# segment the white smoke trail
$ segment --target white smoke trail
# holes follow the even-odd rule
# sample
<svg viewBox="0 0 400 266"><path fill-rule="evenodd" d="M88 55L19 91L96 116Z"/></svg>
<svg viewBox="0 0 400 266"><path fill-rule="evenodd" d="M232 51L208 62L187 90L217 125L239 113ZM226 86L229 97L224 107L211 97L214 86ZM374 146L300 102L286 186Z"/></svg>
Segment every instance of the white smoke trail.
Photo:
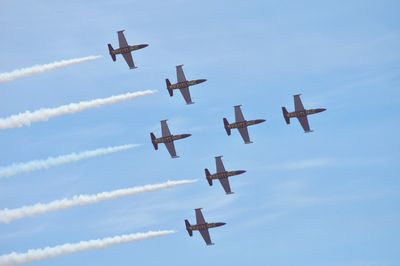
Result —
<svg viewBox="0 0 400 266"><path fill-rule="evenodd" d="M49 157L43 160L35 160L23 163L15 163L9 166L0 167L0 177L8 177L16 175L21 173L25 173L37 170L43 169L47 169L51 167L70 163L92 158L109 154L114 153L125 151L140 146L133 144L128 144L124 145L116 146L104 148L76 153L67 154L55 157Z"/></svg>
<svg viewBox="0 0 400 266"><path fill-rule="evenodd" d="M157 91L151 90L144 90L146 91L141 91L112 96L107 98L101 98L88 101L82 101L78 103L73 103L54 108L43 108L32 112L28 111L14 115L12 115L6 118L0 118L0 129L13 128L32 125L30 124L34 122L46 121L50 118L60 116L62 115L75 113L83 111L87 109L96 108L101 106L114 104L119 102L133 99L138 97L145 96L155 93Z"/></svg>
<svg viewBox="0 0 400 266"><path fill-rule="evenodd" d="M122 189L89 195L76 195L69 199L65 198L60 200L56 200L48 203L38 203L33 205L12 209L6 209L0 210L0 223L9 223L17 219L60 210L77 206L97 203L102 201L111 200L126 196L130 196L147 192L151 192L164 189L171 188L176 186L188 184L196 182L198 180L180 180L172 181L168 180L167 182Z"/></svg>
<svg viewBox="0 0 400 266"><path fill-rule="evenodd" d="M102 57L98 55L96 56L90 56L78 58L67 60L57 61L52 63L41 65L36 65L32 67L24 68L4 73L0 73L0 83L9 82L19 78L30 76L36 74L50 71L56 69L66 67L72 65L79 64L88 61L94 60L99 58Z"/></svg>
<svg viewBox="0 0 400 266"><path fill-rule="evenodd" d="M145 233L141 233L122 235L100 239L91 240L87 241L83 241L76 243L69 243L61 245L50 247L46 247L42 249L31 249L24 253L20 253L14 252L0 256L0 266L4 266L17 265L50 258L69 254L88 250L105 248L109 247L113 245L144 240L167 235L177 232L173 230L160 230L158 231L149 231Z"/></svg>

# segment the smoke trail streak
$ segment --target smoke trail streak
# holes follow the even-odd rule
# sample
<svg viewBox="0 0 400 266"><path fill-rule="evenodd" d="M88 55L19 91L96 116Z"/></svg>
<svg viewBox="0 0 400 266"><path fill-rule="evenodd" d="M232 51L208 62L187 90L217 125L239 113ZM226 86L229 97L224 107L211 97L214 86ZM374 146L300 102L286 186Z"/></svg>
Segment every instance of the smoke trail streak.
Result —
<svg viewBox="0 0 400 266"><path fill-rule="evenodd" d="M0 167L0 177L8 177L16 175L21 173L25 173L37 170L46 169L52 167L75 162L96 157L124 151L137 147L140 145L130 144L116 146L104 148L76 153L67 154L55 157L49 157L43 160L35 160L23 163L15 163L9 166Z"/></svg>
<svg viewBox="0 0 400 266"><path fill-rule="evenodd" d="M38 203L36 204L13 209L7 209L0 210L0 223L9 223L15 220L30 216L56 211L77 206L97 203L102 201L111 200L126 196L131 196L147 192L151 192L155 191L192 183L197 182L197 180L180 180L172 181L168 180L167 182L122 189L94 194L88 195L76 195L69 199L65 198L60 200L56 200L48 203Z"/></svg>
<svg viewBox="0 0 400 266"><path fill-rule="evenodd" d="M90 56L78 58L67 60L57 61L52 63L41 65L36 65L32 67L24 68L4 73L0 73L0 83L9 82L15 80L19 78L25 77L40 73L46 72L60 68L66 67L72 65L79 64L88 61L94 60L100 58L101 56L97 55L99 56Z"/></svg>
<svg viewBox="0 0 400 266"><path fill-rule="evenodd" d="M40 249L31 249L24 253L20 253L14 252L0 256L0 266L5 266L16 265L50 258L69 254L88 250L106 248L118 244L133 242L164 236L177 232L173 230L160 230L158 231L149 231L145 233L138 233L132 234L122 235L100 239L91 240L87 241L83 241L76 243L69 243L61 245L51 247L47 247Z"/></svg>
<svg viewBox="0 0 400 266"><path fill-rule="evenodd" d="M107 98L101 98L88 101L82 101L78 103L73 103L54 108L43 108L32 112L28 111L14 115L12 115L6 118L0 118L0 129L13 128L28 126L33 122L46 121L50 118L59 116L67 114L77 113L85 110L118 103L119 102L133 99L138 97L145 96L155 93L157 91L151 90L144 90L146 91L141 91L112 96Z"/></svg>

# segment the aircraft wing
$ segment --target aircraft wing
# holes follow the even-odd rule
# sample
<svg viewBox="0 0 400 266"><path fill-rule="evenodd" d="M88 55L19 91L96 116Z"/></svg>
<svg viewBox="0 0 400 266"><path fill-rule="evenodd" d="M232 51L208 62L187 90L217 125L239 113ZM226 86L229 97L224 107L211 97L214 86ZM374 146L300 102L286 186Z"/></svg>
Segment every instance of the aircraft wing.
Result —
<svg viewBox="0 0 400 266"><path fill-rule="evenodd" d="M243 139L245 143L246 144L253 143L250 140L250 139L247 127L243 127L245 128L238 128L238 130Z"/></svg>
<svg viewBox="0 0 400 266"><path fill-rule="evenodd" d="M180 66L176 66L177 80L178 84L180 82L186 81L186 78L182 68L184 66L182 65L178 65Z"/></svg>
<svg viewBox="0 0 400 266"><path fill-rule="evenodd" d="M177 156L174 144L174 142L166 142L164 143L166 147L172 158L177 158L180 156Z"/></svg>
<svg viewBox="0 0 400 266"><path fill-rule="evenodd" d="M244 117L241 110L241 105L236 105L238 106L234 106L235 112L235 118L236 122L240 122L245 121Z"/></svg>
<svg viewBox="0 0 400 266"><path fill-rule="evenodd" d="M232 192L230 186L229 179L227 178L222 178L224 179L219 179L220 182L223 188L227 195L228 194L232 194Z"/></svg>
<svg viewBox="0 0 400 266"><path fill-rule="evenodd" d="M122 31L118 31L118 32L119 48L123 48L128 46L128 44L125 37L123 32L125 31L123 29Z"/></svg>
<svg viewBox="0 0 400 266"><path fill-rule="evenodd" d="M221 157L223 156L217 156L219 157L215 157L216 165L216 167L217 173L224 172L225 172L224 164L223 163Z"/></svg>
<svg viewBox="0 0 400 266"><path fill-rule="evenodd" d="M186 104L193 104L192 100L191 99L190 92L188 87L184 87L186 88L181 88L180 91L182 95L186 102Z"/></svg>
<svg viewBox="0 0 400 266"><path fill-rule="evenodd" d="M199 231L207 245L213 245L213 244L210 237L209 230L207 229L201 229L203 230L199 230Z"/></svg>
<svg viewBox="0 0 400 266"><path fill-rule="evenodd" d="M304 133L313 132L310 129L307 116L303 117L297 117L300 123L303 128L303 130L306 132Z"/></svg>
<svg viewBox="0 0 400 266"><path fill-rule="evenodd" d="M205 224L206 222L201 211L201 208L197 208L196 210L195 208L196 218L196 224Z"/></svg>
<svg viewBox="0 0 400 266"><path fill-rule="evenodd" d="M133 69L137 67L134 64L133 57L132 59L132 55L129 51L129 53L124 53L122 54L124 58L130 69Z"/></svg>
<svg viewBox="0 0 400 266"><path fill-rule="evenodd" d="M299 95L294 95L294 99L295 111L301 111L305 110L305 109L302 103L300 96L302 94L297 94Z"/></svg>
<svg viewBox="0 0 400 266"><path fill-rule="evenodd" d="M164 137L168 136L172 136L171 135L167 122L167 120L162 120L161 123L162 136Z"/></svg>

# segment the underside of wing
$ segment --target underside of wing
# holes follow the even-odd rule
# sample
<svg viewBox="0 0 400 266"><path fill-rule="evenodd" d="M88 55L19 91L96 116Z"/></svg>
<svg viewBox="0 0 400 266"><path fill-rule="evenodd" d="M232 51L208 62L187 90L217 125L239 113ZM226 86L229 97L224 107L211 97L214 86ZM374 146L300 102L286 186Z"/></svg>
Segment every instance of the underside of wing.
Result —
<svg viewBox="0 0 400 266"><path fill-rule="evenodd" d="M235 106L234 105L235 113L235 118L236 122L240 122L245 121L243 114L241 110L241 106L239 105Z"/></svg>
<svg viewBox="0 0 400 266"><path fill-rule="evenodd" d="M118 31L118 35L119 45L120 48L123 48L128 46L128 44L125 37L123 32L125 31L123 29L122 31Z"/></svg>
<svg viewBox="0 0 400 266"><path fill-rule="evenodd" d="M308 119L305 115L305 117L298 117L298 119L302 127L305 132L306 133L311 132L309 125Z"/></svg>
<svg viewBox="0 0 400 266"><path fill-rule="evenodd" d="M178 158L178 155L177 157L175 147L173 142L166 142L164 143L166 147L172 158Z"/></svg>
<svg viewBox="0 0 400 266"><path fill-rule="evenodd" d="M222 178L224 179L219 179L220 182L226 194L232 194L232 192L230 186L229 179L227 178Z"/></svg>
<svg viewBox="0 0 400 266"><path fill-rule="evenodd" d="M199 230L199 231L207 245L213 245L213 243L212 243L208 229L202 229L204 230Z"/></svg>
<svg viewBox="0 0 400 266"><path fill-rule="evenodd" d="M224 164L223 164L221 156L217 156L219 157L215 157L216 165L216 167L217 173L224 172L225 172Z"/></svg>
<svg viewBox="0 0 400 266"><path fill-rule="evenodd" d="M253 143L250 140L249 134L248 132L248 128L246 127L242 127L244 128L238 128L238 130L243 139L245 143L246 144Z"/></svg>
<svg viewBox="0 0 400 266"><path fill-rule="evenodd" d="M294 95L294 99L295 111L301 111L305 110L305 109L302 103L300 96L302 94L297 94L299 95Z"/></svg>
<svg viewBox="0 0 400 266"><path fill-rule="evenodd" d="M177 80L178 84L180 82L186 81L186 78L182 67L184 66L182 65L178 65L180 66L176 66Z"/></svg>
<svg viewBox="0 0 400 266"><path fill-rule="evenodd" d="M196 219L196 223L199 224L205 224L206 222L204 218L202 213L201 208L197 208L199 209L195 209Z"/></svg>
<svg viewBox="0 0 400 266"><path fill-rule="evenodd" d="M169 136L171 135L167 122L167 120L162 120L161 123L162 136L164 137Z"/></svg>
<svg viewBox="0 0 400 266"><path fill-rule="evenodd" d="M186 88L181 88L180 91L182 95L186 102L186 104L193 104L193 101L192 103L190 92L188 87L184 87Z"/></svg>
<svg viewBox="0 0 400 266"><path fill-rule="evenodd" d="M126 53L122 54L124 58L130 69L133 69L137 67L134 64L133 57L132 59L132 55L129 51L129 53Z"/></svg>

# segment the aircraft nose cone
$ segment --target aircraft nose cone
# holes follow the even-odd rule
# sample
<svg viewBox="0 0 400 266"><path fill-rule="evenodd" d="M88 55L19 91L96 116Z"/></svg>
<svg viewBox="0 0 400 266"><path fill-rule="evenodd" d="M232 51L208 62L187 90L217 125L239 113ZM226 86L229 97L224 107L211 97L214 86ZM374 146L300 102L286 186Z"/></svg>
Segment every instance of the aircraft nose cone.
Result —
<svg viewBox="0 0 400 266"><path fill-rule="evenodd" d="M143 44L139 46L141 47L139 48L144 48L150 45L147 44Z"/></svg>
<svg viewBox="0 0 400 266"><path fill-rule="evenodd" d="M223 222L219 222L218 224L217 222L217 226L223 226L227 224Z"/></svg>
<svg viewBox="0 0 400 266"><path fill-rule="evenodd" d="M240 170L236 172L239 174L239 175L247 172L244 170Z"/></svg>
<svg viewBox="0 0 400 266"><path fill-rule="evenodd" d="M323 108L319 108L318 111L319 112L323 112L327 110L328 109Z"/></svg>
<svg viewBox="0 0 400 266"><path fill-rule="evenodd" d="M183 134L182 137L185 138L189 137L193 134Z"/></svg>
<svg viewBox="0 0 400 266"><path fill-rule="evenodd" d="M265 119L257 119L256 122L257 124L262 123L266 121Z"/></svg>
<svg viewBox="0 0 400 266"><path fill-rule="evenodd" d="M199 82L201 83L207 81L207 79L200 79Z"/></svg>

